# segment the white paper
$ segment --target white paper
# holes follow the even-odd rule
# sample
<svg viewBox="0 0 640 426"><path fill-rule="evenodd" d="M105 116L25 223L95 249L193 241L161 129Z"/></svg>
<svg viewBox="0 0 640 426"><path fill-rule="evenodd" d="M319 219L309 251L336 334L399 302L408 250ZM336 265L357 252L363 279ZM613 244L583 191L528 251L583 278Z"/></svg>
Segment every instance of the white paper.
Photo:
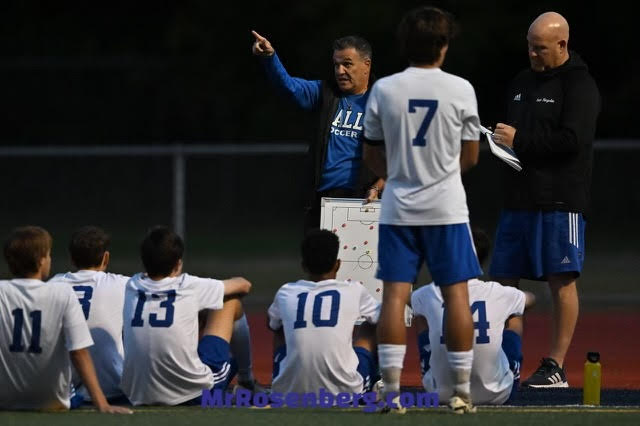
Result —
<svg viewBox="0 0 640 426"><path fill-rule="evenodd" d="M508 146L504 144L495 142L493 139L493 132L483 126L480 126L481 131L486 137L491 151L494 155L502 160L517 171L521 171L522 169L521 163L513 149Z"/></svg>

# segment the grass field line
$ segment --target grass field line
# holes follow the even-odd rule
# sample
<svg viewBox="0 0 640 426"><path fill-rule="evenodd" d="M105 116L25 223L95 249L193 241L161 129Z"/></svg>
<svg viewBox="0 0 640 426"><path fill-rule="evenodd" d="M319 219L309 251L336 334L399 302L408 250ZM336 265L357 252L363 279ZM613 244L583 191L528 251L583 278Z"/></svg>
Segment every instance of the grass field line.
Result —
<svg viewBox="0 0 640 426"><path fill-rule="evenodd" d="M573 405L567 405L563 406L478 406L479 412L502 413L613 413L640 414L640 406L612 406L604 407ZM199 407L145 407L143 408L134 408L134 412L149 413L164 413L191 412L203 409ZM336 408L330 408L326 409L318 408L283 408L281 407L273 410L292 411L302 411L306 410L310 411L319 410L323 411L358 412L362 412L364 407ZM446 407L442 406L437 408L408 408L407 411L422 412L428 412L449 411ZM258 407L233 407L228 409L260 411L265 410L271 410L271 407L256 408ZM86 412L84 409L72 412Z"/></svg>

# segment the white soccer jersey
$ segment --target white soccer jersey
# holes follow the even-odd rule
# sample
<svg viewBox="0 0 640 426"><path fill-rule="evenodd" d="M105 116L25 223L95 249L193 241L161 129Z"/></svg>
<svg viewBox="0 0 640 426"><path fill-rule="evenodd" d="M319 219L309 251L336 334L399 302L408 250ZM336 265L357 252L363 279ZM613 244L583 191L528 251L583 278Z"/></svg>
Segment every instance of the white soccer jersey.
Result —
<svg viewBox="0 0 640 426"><path fill-rule="evenodd" d="M501 347L505 322L511 315L523 315L525 304L525 294L516 288L503 286L495 282L485 282L475 279L468 281L470 305L475 328L473 347L474 355L471 380L471 396L475 404L502 404L507 400L511 392L514 378L509 366L507 358ZM446 346L443 342L443 301L441 291L437 286L430 284L420 288L412 293L412 305L415 315L420 315L426 318L429 326L429 336L431 351L430 368L423 378L423 385L428 392L438 392L441 401L447 401L453 394L453 387Z"/></svg>
<svg viewBox="0 0 640 426"><path fill-rule="evenodd" d="M286 344L286 355L280 364L280 373L273 379L272 388L274 392L296 392L300 393L317 392L322 388L335 395L340 392L363 392L363 379L357 371L358 359L352 347L352 336L354 325L359 318L364 318L367 322L376 323L379 315L379 304L362 285L352 282L329 280L318 282L300 280L293 283L286 284L279 289L268 311L270 328L274 330L283 328Z"/></svg>
<svg viewBox="0 0 640 426"><path fill-rule="evenodd" d="M0 409L53 409L70 408L71 366L69 352L89 347L93 344L82 310L72 289L65 284L55 283L47 283L33 279L15 279L8 281L0 281L0 373Z"/></svg>
<svg viewBox="0 0 640 426"><path fill-rule="evenodd" d="M479 140L479 119L474 89L468 81L437 68L429 69L410 67L404 71L379 80L374 85L368 100L364 124L364 136L371 140L384 140L385 145L388 176L383 194L380 223L396 225L442 225L468 222L468 211L460 171L461 140Z"/></svg>
<svg viewBox="0 0 640 426"><path fill-rule="evenodd" d="M123 394L119 387L121 378L124 354L122 338L123 320L123 310L125 286L129 278L122 275L90 270L81 270L76 272L70 272L54 276L49 282L65 282L73 288L81 306L89 327L94 344L90 349L91 354L101 388L107 398L117 397ZM88 392L82 385L77 391L86 399L90 399ZM74 376L74 381L80 380Z"/></svg>
<svg viewBox="0 0 640 426"><path fill-rule="evenodd" d="M205 309L222 309L225 285L222 281L183 274L176 277L168 277L158 281L151 280L146 274L137 274L130 279L126 287L124 309L124 342L125 356L121 388L133 405L150 404L176 405L201 395L203 389L213 388L213 375L209 367L202 363L197 353L198 339L198 311Z"/></svg>

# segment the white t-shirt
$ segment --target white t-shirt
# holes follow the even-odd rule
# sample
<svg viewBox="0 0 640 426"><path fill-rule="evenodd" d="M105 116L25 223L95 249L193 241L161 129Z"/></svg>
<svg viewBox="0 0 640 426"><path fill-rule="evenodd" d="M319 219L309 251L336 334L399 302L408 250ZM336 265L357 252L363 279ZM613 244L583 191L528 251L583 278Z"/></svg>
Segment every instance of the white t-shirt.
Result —
<svg viewBox="0 0 640 426"><path fill-rule="evenodd" d="M123 318L122 320L125 286L129 277L100 271L86 270L55 275L49 282L65 282L73 288L87 320L94 344L89 350L94 364L99 383L106 397L110 398L120 396L122 392L119 387L122 374L122 369L124 354L122 338ZM77 391L86 399L90 399L88 392L82 385ZM74 379L75 384L80 382L76 372Z"/></svg>
<svg viewBox="0 0 640 426"><path fill-rule="evenodd" d="M364 125L364 136L371 140L384 140L385 146L388 176L383 194L380 223L396 225L442 225L468 222L468 212L465 193L460 174L461 140L479 140L480 123L474 89L468 81L437 68L429 69L410 67L404 71L379 80L373 85L367 104Z"/></svg>
<svg viewBox="0 0 640 426"><path fill-rule="evenodd" d="M121 388L133 405L151 404L176 405L201 395L203 389L210 389L213 385L213 375L209 367L202 363L197 353L198 337L198 311L205 309L222 309L225 285L222 281L183 274L176 277L168 277L158 281L151 280L146 274L137 274L129 280L126 287L124 309L124 342L125 356Z"/></svg>
<svg viewBox="0 0 640 426"><path fill-rule="evenodd" d="M89 347L93 342L82 311L74 292L68 285L59 283L47 283L33 279L15 279L8 281L0 281L0 373L0 409L51 409L70 408L71 366L69 352Z"/></svg>
<svg viewBox="0 0 640 426"><path fill-rule="evenodd" d="M496 282L484 282L473 278L468 283L470 305L475 328L473 346L474 355L471 380L471 397L475 404L502 404L507 400L511 392L514 377L509 367L507 358L501 347L505 322L511 315L523 315L525 304L525 294L516 288L503 286ZM428 392L438 392L441 401L447 401L453 394L453 385L447 355L446 345L440 341L443 334L443 300L440 288L431 284L420 288L412 293L412 307L415 315L420 315L426 318L429 326L429 336L431 351L430 368L423 378L423 385Z"/></svg>
<svg viewBox="0 0 640 426"><path fill-rule="evenodd" d="M283 328L286 344L286 355L280 364L280 372L273 380L272 391L281 393L294 392L302 393L317 392L322 388L335 395L340 392L363 392L363 379L357 371L358 359L352 347L352 335L355 323L360 317L371 323L376 323L379 315L379 304L369 293L365 287L357 283L334 280L315 282L300 280L282 286L278 291L268 311L270 328L274 330Z"/></svg>

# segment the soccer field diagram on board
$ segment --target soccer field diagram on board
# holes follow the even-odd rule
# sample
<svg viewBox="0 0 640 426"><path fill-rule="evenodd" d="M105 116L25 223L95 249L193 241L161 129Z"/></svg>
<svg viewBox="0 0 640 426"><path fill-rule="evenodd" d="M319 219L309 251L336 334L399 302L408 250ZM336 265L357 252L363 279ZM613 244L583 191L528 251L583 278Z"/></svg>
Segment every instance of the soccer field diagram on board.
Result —
<svg viewBox="0 0 640 426"><path fill-rule="evenodd" d="M336 278L341 280L361 282L377 300L382 301L382 282L375 278L378 262L378 228L381 204L379 200L368 204L363 204L363 199L321 198L321 228L332 231L339 237L340 245L338 257L342 262Z"/></svg>

